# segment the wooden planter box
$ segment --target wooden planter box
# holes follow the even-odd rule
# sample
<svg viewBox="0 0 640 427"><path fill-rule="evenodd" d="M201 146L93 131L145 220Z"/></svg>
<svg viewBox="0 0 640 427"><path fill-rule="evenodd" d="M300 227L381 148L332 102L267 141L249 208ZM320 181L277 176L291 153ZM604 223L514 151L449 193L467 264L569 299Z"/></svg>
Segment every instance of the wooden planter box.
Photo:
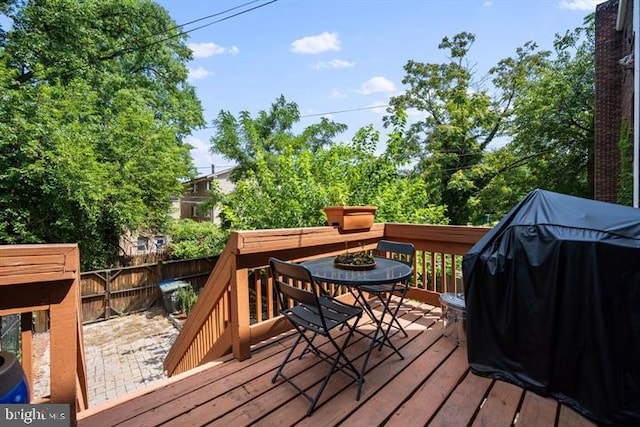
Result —
<svg viewBox="0 0 640 427"><path fill-rule="evenodd" d="M370 229L373 224L374 218L377 207L373 206L329 206L324 208L328 223L329 226L338 226L340 230L345 231L363 230Z"/></svg>

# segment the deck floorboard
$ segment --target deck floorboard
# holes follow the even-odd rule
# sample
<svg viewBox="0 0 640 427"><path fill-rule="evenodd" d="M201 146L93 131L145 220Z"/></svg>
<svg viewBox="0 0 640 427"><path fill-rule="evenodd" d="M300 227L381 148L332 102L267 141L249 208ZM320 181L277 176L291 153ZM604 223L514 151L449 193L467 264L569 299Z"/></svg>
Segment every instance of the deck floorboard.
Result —
<svg viewBox="0 0 640 427"><path fill-rule="evenodd" d="M306 416L309 402L281 378L272 384L272 379L293 340L293 334L285 334L254 349L251 358L241 362L227 356L215 364L197 369L195 373L185 373L147 391L139 392L79 414L79 427L110 426L279 426L383 426L512 426L517 419L517 426L546 425L563 427L596 425L571 409L550 398L544 398L508 383L478 376L470 372L465 349L454 345L451 340L442 336L442 325L439 321L440 309L429 306L404 304L401 321L409 336L396 333L390 339L401 351L403 360L388 347L371 352L360 399L356 400L357 385L340 372L334 374L325 389L312 416ZM299 359L295 359L285 367L287 373L311 395L316 391L329 366L310 353ZM357 366L361 367L369 346L369 339L357 333L346 351ZM358 326L363 331L371 330L372 326L364 324ZM337 333L337 340L344 339L344 331Z"/></svg>

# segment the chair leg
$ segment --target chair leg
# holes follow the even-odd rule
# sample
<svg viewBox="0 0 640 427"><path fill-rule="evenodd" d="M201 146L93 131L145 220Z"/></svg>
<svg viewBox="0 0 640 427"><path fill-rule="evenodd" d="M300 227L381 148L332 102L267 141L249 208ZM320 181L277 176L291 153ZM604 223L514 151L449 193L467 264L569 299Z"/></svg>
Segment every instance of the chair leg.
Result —
<svg viewBox="0 0 640 427"><path fill-rule="evenodd" d="M286 357L285 358L278 369L276 373L272 379L272 383L275 383L278 377L283 376L282 371L284 367L289 360L295 349L298 345L303 336L301 331L299 330L298 329L299 334L295 342L291 347L287 353Z"/></svg>
<svg viewBox="0 0 640 427"><path fill-rule="evenodd" d="M408 335L402 326L399 322L397 315L406 295L406 291L402 291L398 301L394 309L390 308L391 299L394 293L390 292L388 296L386 301L383 302L383 318L387 312L391 317L390 321L386 325L387 327L384 335L388 337L394 324L398 326L396 327L403 333L406 338ZM382 348L382 342L379 347L380 351Z"/></svg>
<svg viewBox="0 0 640 427"><path fill-rule="evenodd" d="M357 400L359 400L361 392L362 385L364 381L363 374L357 369L346 355L344 350L348 345L353 334L353 329L351 328L341 347L335 341L330 335L326 336L335 348L337 352L336 356L333 359L330 369L321 384L315 396L311 401L311 404L307 412L307 415L311 415L319 399L333 374L338 370L337 367L340 361L344 359L344 363L343 367L350 371L353 376L354 382L358 383Z"/></svg>
<svg viewBox="0 0 640 427"><path fill-rule="evenodd" d="M399 304L392 313L390 306L391 298L393 295L393 293L388 293L389 297L385 299L382 293L377 293L373 295L375 295L383 306L383 311L382 315L384 316L385 312L391 314L392 318L391 322L395 324L398 330L399 330L403 333L404 337L408 337L407 333L399 322L397 318L397 314L399 310L401 304L404 299L404 293L401 295ZM374 319L375 314L374 314L369 305L364 303L364 297L361 293L357 295L352 293L354 297L357 301L367 312L370 318ZM384 323L387 325L389 323Z"/></svg>
<svg viewBox="0 0 640 427"><path fill-rule="evenodd" d="M408 337L408 335L398 320L397 315L406 295L406 291L402 292L400 296L396 306L392 314L392 323L395 323L397 329L403 333L404 337ZM393 294L390 294L387 303L387 307L389 307L391 302L391 297L393 297ZM391 308L388 312L391 313Z"/></svg>
<svg viewBox="0 0 640 427"><path fill-rule="evenodd" d="M385 344L392 349L401 359L405 359L390 339L391 328L395 322L406 337L409 337L402 327L396 317L400 307L400 304L395 307L394 311L390 305L391 299L395 292L395 290L389 292L377 293L373 294L378 298L382 306L382 312L380 318L373 317L382 336L378 349L380 352ZM367 311L373 315L372 310L365 301L365 305L368 309ZM387 315L391 316L389 321L386 321L385 318Z"/></svg>
<svg viewBox="0 0 640 427"><path fill-rule="evenodd" d="M308 338L305 334L304 337L307 342L307 345L306 345L304 350L303 350L298 358L298 359L302 359L303 356L308 352L313 352L316 356L320 356L319 352L317 350L312 344L313 341L317 335L315 332L311 338Z"/></svg>
<svg viewBox="0 0 640 427"><path fill-rule="evenodd" d="M404 358L398 349L391 341L389 337L390 328L384 329L385 324L384 319L389 310L385 305L385 301L379 293L374 294L382 303L383 307L381 317L376 316L368 302L364 297L360 291L359 294L359 300L365 310L369 315L375 324L376 325L376 329L370 349L376 346L376 342L380 342L379 350L381 350L383 345L386 345L390 348L402 359ZM365 361L365 366L371 352L368 352ZM379 333L380 337L377 337Z"/></svg>
<svg viewBox="0 0 640 427"><path fill-rule="evenodd" d="M368 303L367 304L366 299L361 291L356 292L350 287L349 286L349 290L352 295L356 301L364 310L367 314L367 315L375 324L375 321L376 317Z"/></svg>

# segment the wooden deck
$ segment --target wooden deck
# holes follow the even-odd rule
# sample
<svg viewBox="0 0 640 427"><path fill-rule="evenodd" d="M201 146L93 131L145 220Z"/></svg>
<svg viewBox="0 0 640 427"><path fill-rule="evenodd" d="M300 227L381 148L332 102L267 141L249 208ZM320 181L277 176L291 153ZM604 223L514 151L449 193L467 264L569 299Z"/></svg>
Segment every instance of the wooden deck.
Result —
<svg viewBox="0 0 640 427"><path fill-rule="evenodd" d="M287 334L253 349L251 358L241 362L228 357L165 380L152 387L80 413L78 419L80 426L208 426L330 426L334 425L357 426L476 426L592 426L596 425L569 408L505 382L476 376L469 371L465 349L454 345L449 339L442 337L442 325L439 319L441 309L428 306L406 304L402 321L410 337L395 334L391 339L401 350L404 361L387 348L371 355L360 400L356 401L356 384L351 384L345 375L337 373L332 377L314 413L306 417L309 402L281 379L272 385L271 379L292 341L292 334ZM295 359L284 370L290 375L294 375L298 384L313 390L329 368L310 353L299 359ZM347 351L360 364L368 347L368 338L356 336ZM367 329L370 325L362 325L358 328Z"/></svg>

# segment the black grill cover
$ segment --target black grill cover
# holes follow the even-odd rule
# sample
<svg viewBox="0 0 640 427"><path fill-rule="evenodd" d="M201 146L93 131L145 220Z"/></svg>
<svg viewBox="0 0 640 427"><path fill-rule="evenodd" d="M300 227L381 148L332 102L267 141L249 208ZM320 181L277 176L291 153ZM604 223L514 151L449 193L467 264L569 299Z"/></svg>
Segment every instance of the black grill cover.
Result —
<svg viewBox="0 0 640 427"><path fill-rule="evenodd" d="M468 321L468 354L470 366L474 373L508 381L544 396L552 396L593 420L602 424L640 425L640 209L573 197L536 189L517 205L463 257L463 271Z"/></svg>

